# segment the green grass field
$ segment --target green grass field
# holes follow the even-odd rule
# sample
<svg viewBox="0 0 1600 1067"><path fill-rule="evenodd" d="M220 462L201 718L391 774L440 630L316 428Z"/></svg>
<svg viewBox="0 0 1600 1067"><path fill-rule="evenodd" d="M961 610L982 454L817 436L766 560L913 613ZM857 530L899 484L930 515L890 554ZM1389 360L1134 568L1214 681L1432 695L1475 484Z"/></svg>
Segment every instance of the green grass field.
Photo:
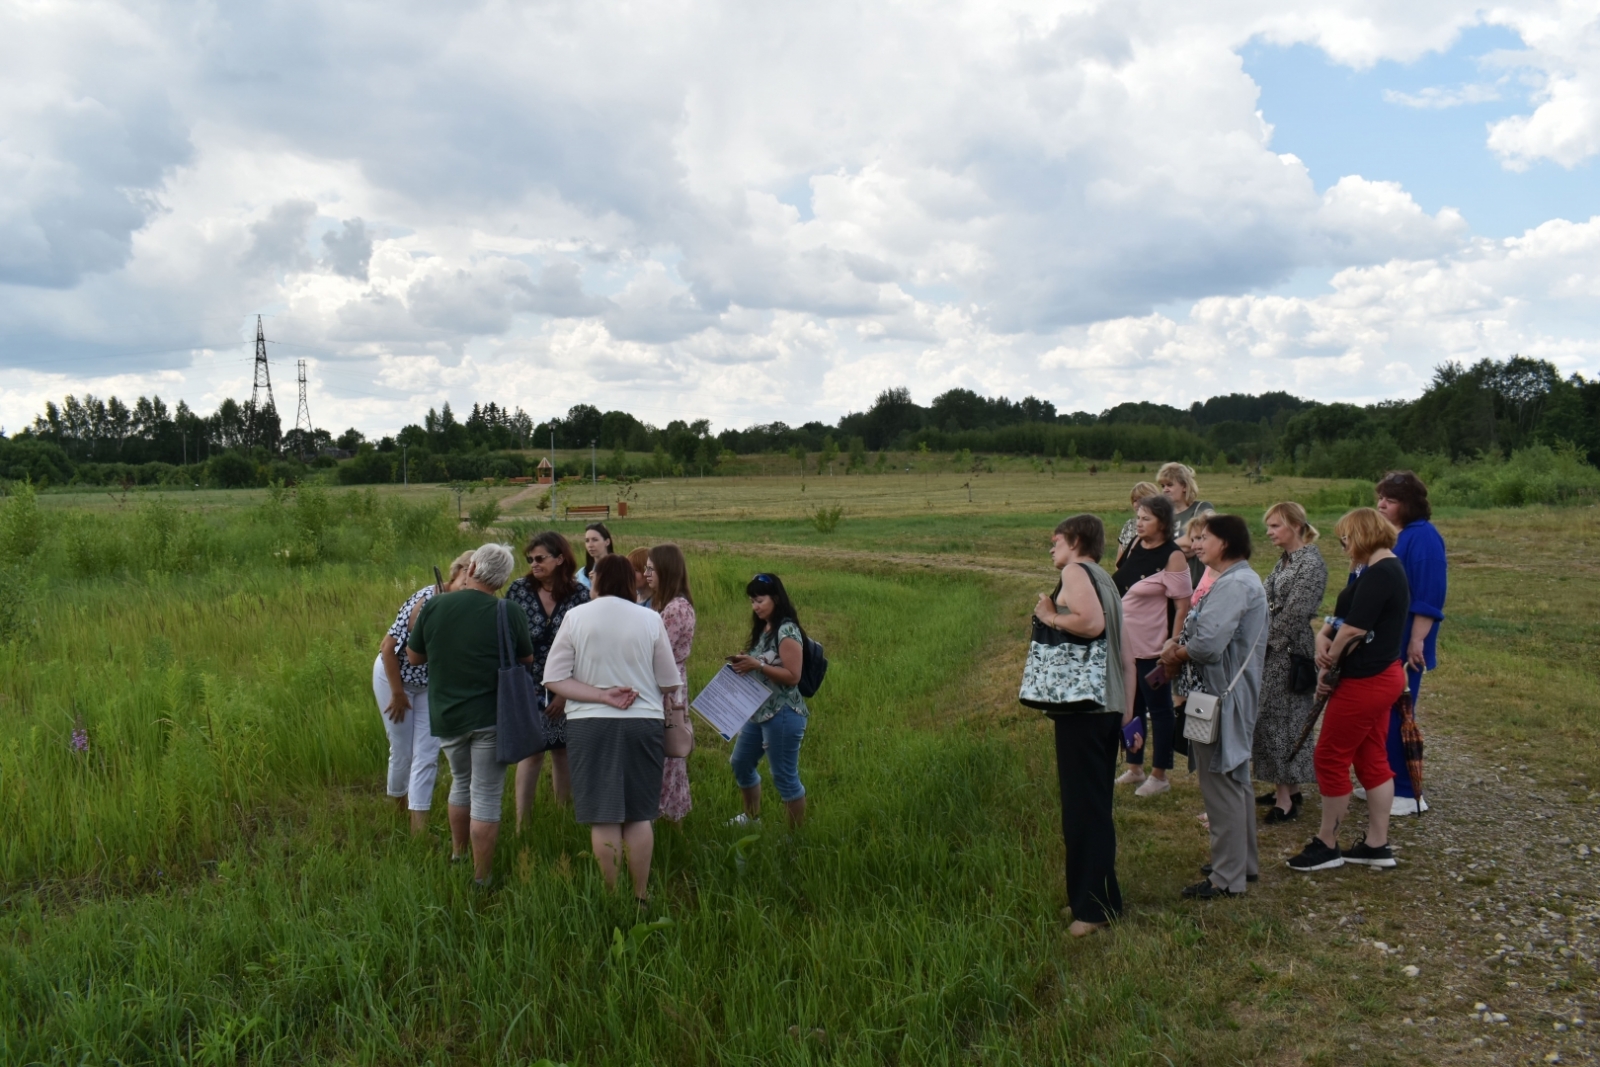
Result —
<svg viewBox="0 0 1600 1067"><path fill-rule="evenodd" d="M454 498L438 490L56 495L5 502L0 557L13 595L0 613L0 1061L7 1064L880 1063L1415 1063L1373 1045L1351 1060L1349 1042L1395 1014L1406 980L1356 945L1315 938L1295 923L1290 897L1267 886L1244 901L1198 909L1175 898L1205 854L1192 783L1142 807L1119 795L1120 864L1129 915L1109 936L1067 938L1053 759L1045 723L1013 702L1030 607L1052 580L1044 553L1050 527L1067 512L1091 508L1120 524L1134 473L941 475L788 478L684 479L640 486L631 518L612 524L622 549L674 538L688 545L700 624L690 678L701 685L749 624L742 585L756 568L782 572L833 663L802 757L813 818L800 834L770 822L752 835L723 826L738 804L722 743L705 729L690 765L696 808L680 828L659 828L652 926L638 924L631 899L605 894L581 830L544 795L526 832L501 838L495 892L478 895L436 837L410 839L382 792L386 744L368 682L376 642L401 600L474 537L454 528ZM1451 696L1451 730L1474 745L1561 747L1580 778L1600 749L1592 609L1600 530L1593 508L1441 514L1452 552L1451 616L1434 685ZM1253 517L1276 498L1313 499L1318 483L1202 477L1208 498ZM836 504L844 519L826 534L807 515ZM511 502L506 524L538 520ZM432 825L443 834L443 772Z"/></svg>

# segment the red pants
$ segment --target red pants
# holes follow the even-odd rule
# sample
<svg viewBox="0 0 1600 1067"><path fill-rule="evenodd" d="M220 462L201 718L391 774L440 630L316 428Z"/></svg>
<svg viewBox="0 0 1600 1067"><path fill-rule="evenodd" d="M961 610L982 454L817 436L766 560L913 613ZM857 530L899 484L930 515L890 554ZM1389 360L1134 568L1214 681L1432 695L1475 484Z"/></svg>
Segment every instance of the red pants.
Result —
<svg viewBox="0 0 1600 1067"><path fill-rule="evenodd" d="M1405 674L1397 660L1380 674L1365 678L1343 678L1326 705L1321 731L1314 752L1314 764L1318 787L1322 796L1332 798L1346 796L1352 791L1348 773L1352 765L1363 788L1371 790L1393 779L1387 756L1386 744L1390 710L1405 686Z"/></svg>

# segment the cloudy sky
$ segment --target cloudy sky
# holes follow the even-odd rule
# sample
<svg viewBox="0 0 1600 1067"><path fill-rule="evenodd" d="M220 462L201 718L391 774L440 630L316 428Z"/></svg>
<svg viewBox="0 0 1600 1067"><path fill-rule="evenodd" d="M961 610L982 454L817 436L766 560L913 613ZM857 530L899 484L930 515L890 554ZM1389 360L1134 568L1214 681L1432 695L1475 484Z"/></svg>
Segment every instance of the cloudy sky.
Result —
<svg viewBox="0 0 1600 1067"><path fill-rule="evenodd" d="M583 401L653 419L710 417L717 426L836 417L901 384L922 402L955 385L1091 411L1131 398L1184 403L1223 391L1283 389L1325 400L1415 396L1437 363L1522 352L1593 377L1600 359L1600 0L1558 0L1489 6L1440 0L1202 0L861 2L368 2L262 0L252 4L10 0L0 3L0 425L19 430L52 396L157 393L204 409L249 391L255 315L264 315L279 406L293 412L295 360L307 360L317 425L389 433L441 401L519 404L537 419Z"/></svg>

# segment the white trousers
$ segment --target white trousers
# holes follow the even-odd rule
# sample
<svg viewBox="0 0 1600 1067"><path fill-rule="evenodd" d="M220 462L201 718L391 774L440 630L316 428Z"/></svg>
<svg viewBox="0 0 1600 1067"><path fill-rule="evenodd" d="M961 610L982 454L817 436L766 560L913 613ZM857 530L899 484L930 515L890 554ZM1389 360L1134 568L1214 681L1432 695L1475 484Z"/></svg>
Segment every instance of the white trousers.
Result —
<svg viewBox="0 0 1600 1067"><path fill-rule="evenodd" d="M438 771L441 740L431 735L427 692L407 690L412 708L398 724L382 713L391 699L391 688L380 656L374 661L373 688L382 721L388 738L390 751L388 764L387 791L390 797L408 797L408 808L414 811L429 811Z"/></svg>

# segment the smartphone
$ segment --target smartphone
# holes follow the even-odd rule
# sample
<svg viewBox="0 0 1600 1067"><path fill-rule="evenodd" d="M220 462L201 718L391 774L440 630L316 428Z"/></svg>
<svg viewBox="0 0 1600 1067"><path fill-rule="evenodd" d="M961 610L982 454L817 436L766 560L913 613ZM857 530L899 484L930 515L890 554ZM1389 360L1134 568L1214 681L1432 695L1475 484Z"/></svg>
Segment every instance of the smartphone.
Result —
<svg viewBox="0 0 1600 1067"><path fill-rule="evenodd" d="M435 586L436 593L443 593L443 580L441 572L437 565L434 565L432 569L436 579Z"/></svg>
<svg viewBox="0 0 1600 1067"><path fill-rule="evenodd" d="M1159 688L1167 684L1168 680L1168 676L1164 665L1158 664L1154 669L1145 675L1145 682L1152 688Z"/></svg>

